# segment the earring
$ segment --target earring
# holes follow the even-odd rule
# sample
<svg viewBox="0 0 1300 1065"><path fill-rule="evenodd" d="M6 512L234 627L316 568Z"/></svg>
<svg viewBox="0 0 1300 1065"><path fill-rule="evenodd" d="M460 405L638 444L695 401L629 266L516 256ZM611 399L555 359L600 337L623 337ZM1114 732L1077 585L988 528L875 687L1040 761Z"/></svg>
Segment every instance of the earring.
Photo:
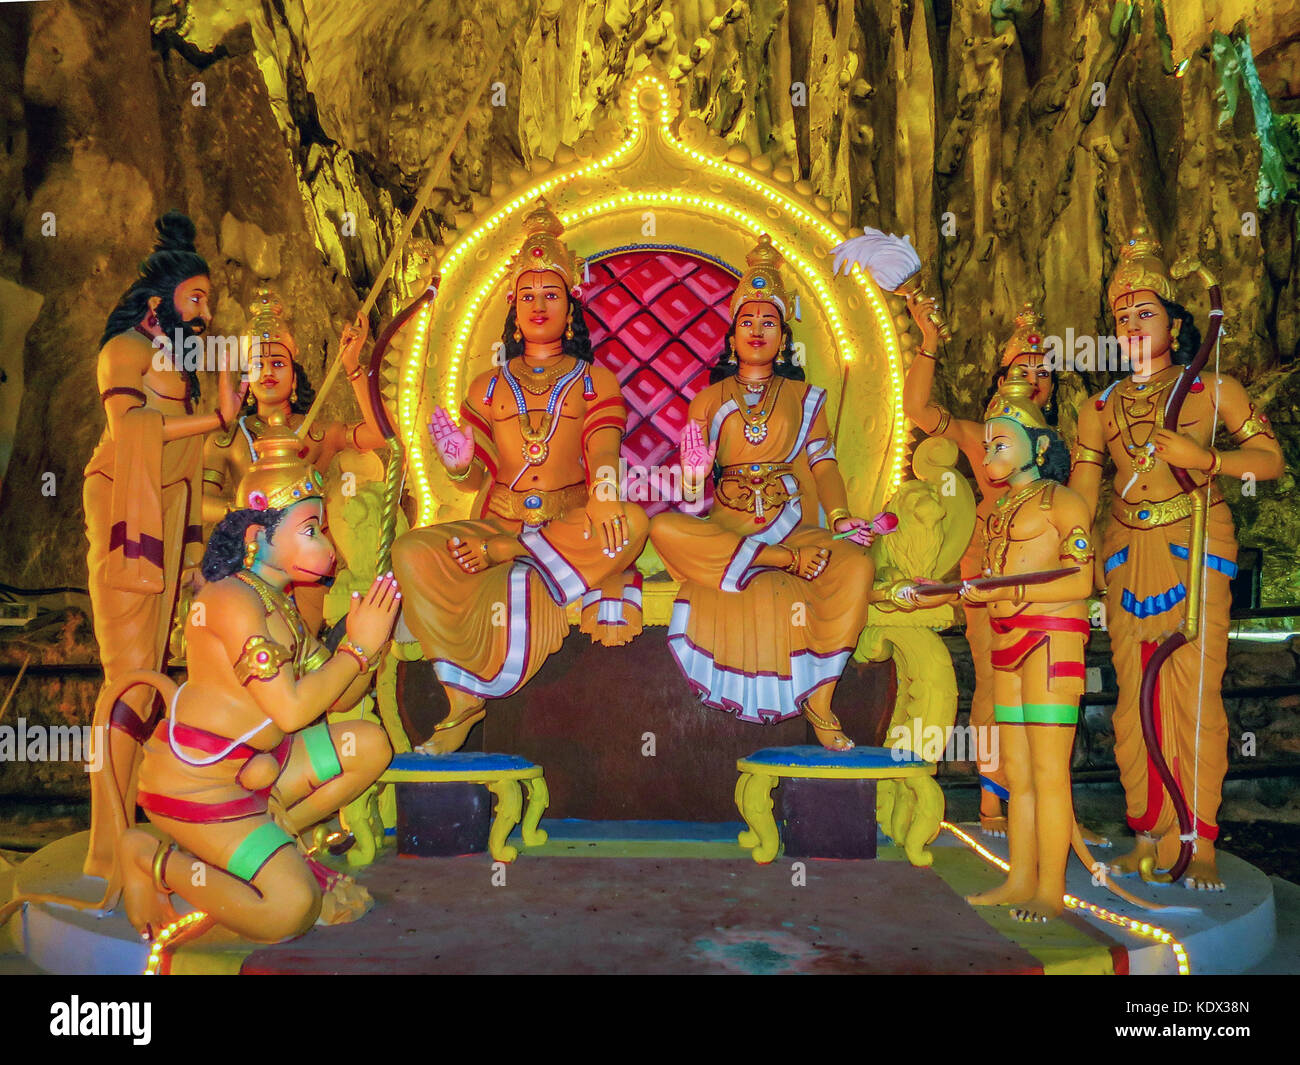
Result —
<svg viewBox="0 0 1300 1065"><path fill-rule="evenodd" d="M522 340L522 335L517 325L513 333L513 338L516 343Z"/></svg>
<svg viewBox="0 0 1300 1065"><path fill-rule="evenodd" d="M734 344L734 341L729 343L729 353L726 361L728 365L733 365L737 362Z"/></svg>
<svg viewBox="0 0 1300 1065"><path fill-rule="evenodd" d="M258 546L256 540L252 540L246 546L243 562L243 569L251 569L258 551Z"/></svg>
<svg viewBox="0 0 1300 1065"><path fill-rule="evenodd" d="M570 306L567 320L568 324L565 333L566 339L572 340L574 336L573 323L573 313L572 306Z"/></svg>
<svg viewBox="0 0 1300 1065"><path fill-rule="evenodd" d="M784 352L780 352L777 357L775 361L777 366L785 366L786 358Z"/></svg>

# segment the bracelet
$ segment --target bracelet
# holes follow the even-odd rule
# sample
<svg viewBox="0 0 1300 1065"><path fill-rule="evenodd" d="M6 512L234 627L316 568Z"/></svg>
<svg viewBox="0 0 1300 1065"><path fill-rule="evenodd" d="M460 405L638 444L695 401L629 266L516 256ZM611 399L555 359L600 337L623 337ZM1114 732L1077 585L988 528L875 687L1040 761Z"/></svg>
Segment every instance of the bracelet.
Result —
<svg viewBox="0 0 1300 1065"><path fill-rule="evenodd" d="M827 526L831 531L835 531L835 525L841 520L848 519L852 517L851 513L845 508L833 508L827 515Z"/></svg>
<svg viewBox="0 0 1300 1065"><path fill-rule="evenodd" d="M337 653L349 654L358 664L360 673L365 674L373 668L371 657L350 638L345 636L337 648Z"/></svg>
<svg viewBox="0 0 1300 1065"><path fill-rule="evenodd" d="M446 470L448 476L452 481L459 482L466 480L471 472L473 464L473 459L463 472L458 474L450 470Z"/></svg>
<svg viewBox="0 0 1300 1065"><path fill-rule="evenodd" d="M364 367L359 364L356 368L346 374L347 380L351 382L355 382L359 378L366 372Z"/></svg>
<svg viewBox="0 0 1300 1065"><path fill-rule="evenodd" d="M917 352L918 356L928 358L937 362L937 353L928 351L922 348Z"/></svg>
<svg viewBox="0 0 1300 1065"><path fill-rule="evenodd" d="M1208 476L1212 478L1220 474L1222 461L1222 455L1215 447L1211 446L1209 450L1213 460L1211 466L1207 472Z"/></svg>
<svg viewBox="0 0 1300 1065"><path fill-rule="evenodd" d="M785 572L798 576L799 558L798 552L794 549L781 544L791 555L791 562L782 568Z"/></svg>

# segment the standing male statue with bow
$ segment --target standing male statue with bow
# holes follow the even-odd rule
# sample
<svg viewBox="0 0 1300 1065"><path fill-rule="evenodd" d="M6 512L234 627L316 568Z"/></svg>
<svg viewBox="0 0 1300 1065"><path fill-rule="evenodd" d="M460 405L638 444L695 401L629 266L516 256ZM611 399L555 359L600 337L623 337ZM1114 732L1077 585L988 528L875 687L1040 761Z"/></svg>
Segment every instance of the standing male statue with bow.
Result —
<svg viewBox="0 0 1300 1065"><path fill-rule="evenodd" d="M1173 284L1160 259L1161 247L1141 230L1126 244L1107 292L1122 350L1130 358L1133 372L1088 401L1080 411L1070 484L1095 509L1107 458L1115 465L1115 491L1101 553L1108 592L1108 624L1120 695L1114 718L1116 757L1126 795L1128 822L1138 836L1133 851L1114 862L1114 872L1171 882L1186 874L1186 887L1222 891L1214 850L1222 785L1227 766L1228 728L1220 689L1226 663L1231 578L1235 575L1237 546L1231 515L1216 478L1262 481L1279 478L1284 470L1282 454L1266 416L1257 412L1241 383L1218 373L1201 372L1216 346L1222 313L1218 286L1202 268L1197 270L1209 286L1210 326L1203 344L1190 313L1174 301ZM1212 445L1220 423L1239 449L1221 452Z"/></svg>

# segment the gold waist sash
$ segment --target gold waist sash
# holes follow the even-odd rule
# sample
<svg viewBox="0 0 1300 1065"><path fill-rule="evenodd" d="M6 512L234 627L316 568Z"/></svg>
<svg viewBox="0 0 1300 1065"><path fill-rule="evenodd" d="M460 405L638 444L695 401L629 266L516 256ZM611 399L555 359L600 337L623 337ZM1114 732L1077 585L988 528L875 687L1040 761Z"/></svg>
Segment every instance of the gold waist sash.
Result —
<svg viewBox="0 0 1300 1065"><path fill-rule="evenodd" d="M554 490L517 491L500 484L494 484L489 499L488 508L491 513L508 520L521 521L528 526L539 526L557 518L573 508L585 505L588 499L588 490L585 484L577 484Z"/></svg>
<svg viewBox="0 0 1300 1065"><path fill-rule="evenodd" d="M720 478L715 488L715 499L722 505L734 510L762 517L766 511L778 509L797 494L789 491L782 480L783 476L792 472L793 466L788 463L751 463L723 467Z"/></svg>
<svg viewBox="0 0 1300 1065"><path fill-rule="evenodd" d="M1158 502L1144 502L1132 504L1117 499L1112 505L1112 514L1122 525L1137 529L1151 529L1176 523L1190 517L1192 513L1191 497L1185 492L1169 499ZM1210 506L1223 502L1223 497L1216 486L1211 489Z"/></svg>

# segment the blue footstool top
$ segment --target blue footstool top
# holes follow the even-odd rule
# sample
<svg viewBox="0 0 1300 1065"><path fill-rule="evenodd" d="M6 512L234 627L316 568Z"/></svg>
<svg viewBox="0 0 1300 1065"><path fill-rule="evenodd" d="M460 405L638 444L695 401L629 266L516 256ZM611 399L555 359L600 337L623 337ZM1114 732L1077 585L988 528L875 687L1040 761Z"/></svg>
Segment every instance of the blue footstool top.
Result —
<svg viewBox="0 0 1300 1065"><path fill-rule="evenodd" d="M426 754L413 751L395 755L388 769L409 772L422 772L477 773L514 771L534 768L536 764L523 757L509 754L470 752L459 752L436 755Z"/></svg>
<svg viewBox="0 0 1300 1065"><path fill-rule="evenodd" d="M820 746L804 745L763 749L742 759L746 762L775 767L835 768L856 769L880 769L895 767L929 765L927 761L909 750L859 746L847 751L832 751Z"/></svg>

